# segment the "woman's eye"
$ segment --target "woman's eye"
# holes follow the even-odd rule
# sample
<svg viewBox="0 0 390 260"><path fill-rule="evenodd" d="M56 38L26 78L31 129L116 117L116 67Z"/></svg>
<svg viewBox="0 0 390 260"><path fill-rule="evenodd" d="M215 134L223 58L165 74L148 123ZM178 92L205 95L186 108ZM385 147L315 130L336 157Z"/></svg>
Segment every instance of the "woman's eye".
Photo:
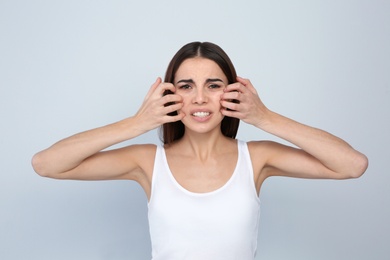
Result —
<svg viewBox="0 0 390 260"><path fill-rule="evenodd" d="M216 89L221 88L221 86L216 84L212 84L208 87L211 89Z"/></svg>
<svg viewBox="0 0 390 260"><path fill-rule="evenodd" d="M187 85L183 85L179 86L179 89L185 89L183 90L188 89L192 88L191 87L190 85L186 84Z"/></svg>

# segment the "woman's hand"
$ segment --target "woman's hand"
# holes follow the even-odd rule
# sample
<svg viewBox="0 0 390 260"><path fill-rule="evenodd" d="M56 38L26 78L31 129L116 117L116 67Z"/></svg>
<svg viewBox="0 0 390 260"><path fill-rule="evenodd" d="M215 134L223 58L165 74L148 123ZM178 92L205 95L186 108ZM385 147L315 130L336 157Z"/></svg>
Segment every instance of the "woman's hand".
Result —
<svg viewBox="0 0 390 260"><path fill-rule="evenodd" d="M368 160L363 154L355 150L347 143L343 140L327 132L297 122L267 109L260 99L255 89L249 80L237 77L237 82L226 87L221 97L221 113L226 116L238 118L263 130L271 134L279 137L291 143L300 148L298 149L281 145L276 143L266 142L251 142L251 150L255 157L266 159L263 166L269 166L268 169L274 169L265 175L277 175L293 177L310 178L327 178L336 179L355 178L361 176L368 166ZM234 103L236 99L239 103Z"/></svg>
<svg viewBox="0 0 390 260"><path fill-rule="evenodd" d="M165 123L173 122L181 120L185 115L183 112L179 112L183 105L181 96L174 93L176 90L173 84L169 83L162 83L161 78L157 78L156 82L152 85L143 102L140 108L134 117L138 123L137 125L142 128L142 131L146 132L160 126ZM168 115L170 112L178 111L177 115ZM168 94L163 96L165 91L170 91L174 94ZM172 105L165 105L168 103L172 103Z"/></svg>
<svg viewBox="0 0 390 260"><path fill-rule="evenodd" d="M174 93L175 89L173 85L169 83L162 83L159 77L152 86L146 96L142 105L136 115L108 125L93 129L71 136L60 141L48 148L34 155L32 163L36 172L42 176L56 178L93 180L94 179L105 179L136 178L130 172L134 173L140 167L139 162L143 160L138 156L141 152L131 152L138 149L137 147L101 152L101 151L113 145L136 137L165 123L180 120L184 117L184 113L179 113L173 117L166 114L181 109L182 105L182 97L176 94L170 94L163 96L164 91L168 90ZM169 106L163 106L171 102L174 104Z"/></svg>
<svg viewBox="0 0 390 260"><path fill-rule="evenodd" d="M257 127L262 128L262 126L267 120L268 113L269 111L260 99L256 90L248 79L237 77L237 82L227 86L224 90L224 94L222 94L221 99L221 103L222 107L221 112L223 115L240 119L249 124L251 124Z"/></svg>

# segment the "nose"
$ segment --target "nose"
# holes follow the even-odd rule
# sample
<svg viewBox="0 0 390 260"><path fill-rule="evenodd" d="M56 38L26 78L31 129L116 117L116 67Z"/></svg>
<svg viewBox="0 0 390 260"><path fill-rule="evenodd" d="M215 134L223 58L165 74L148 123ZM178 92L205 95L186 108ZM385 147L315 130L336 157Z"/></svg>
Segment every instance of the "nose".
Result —
<svg viewBox="0 0 390 260"><path fill-rule="evenodd" d="M207 102L207 99L208 101L207 95L203 89L204 88L197 88L195 94L194 99L193 97L193 102L197 104L203 104Z"/></svg>

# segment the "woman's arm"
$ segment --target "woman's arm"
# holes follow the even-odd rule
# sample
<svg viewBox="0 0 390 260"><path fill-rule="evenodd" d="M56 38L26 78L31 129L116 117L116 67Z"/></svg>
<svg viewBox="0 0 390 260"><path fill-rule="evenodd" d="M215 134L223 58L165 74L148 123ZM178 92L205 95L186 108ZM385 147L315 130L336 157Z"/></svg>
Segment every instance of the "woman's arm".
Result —
<svg viewBox="0 0 390 260"><path fill-rule="evenodd" d="M139 164L143 157L143 150L147 151L149 146L132 146L110 151L100 152L104 149L121 142L131 139L157 127L167 122L180 121L184 114L179 114L176 116L168 116L167 114L173 111L180 109L182 105L180 96L175 94L167 95L163 97L162 95L165 90L170 90L175 93L175 89L172 84L162 83L159 77L149 90L140 109L134 116L109 125L83 132L64 139L56 143L50 147L34 155L32 161L33 168L39 175L52 178L81 179L111 179L130 178L128 175L139 167ZM176 104L166 107L163 105L169 102L175 102Z"/></svg>
<svg viewBox="0 0 390 260"><path fill-rule="evenodd" d="M267 156L264 160L263 168L268 167L275 170L267 170L268 175L280 175L293 177L314 178L327 178L338 179L359 177L363 174L369 164L366 156L352 148L351 146L341 139L322 130L318 129L302 124L278 114L267 109L261 101L255 89L252 85L249 80L238 78L238 82L227 87L223 95L221 103L224 108L228 108L234 111L222 109L224 115L236 117L265 131L286 140L300 148L298 149L271 142L254 142L250 144L251 148L256 156ZM239 105L226 100L236 99L240 101Z"/></svg>

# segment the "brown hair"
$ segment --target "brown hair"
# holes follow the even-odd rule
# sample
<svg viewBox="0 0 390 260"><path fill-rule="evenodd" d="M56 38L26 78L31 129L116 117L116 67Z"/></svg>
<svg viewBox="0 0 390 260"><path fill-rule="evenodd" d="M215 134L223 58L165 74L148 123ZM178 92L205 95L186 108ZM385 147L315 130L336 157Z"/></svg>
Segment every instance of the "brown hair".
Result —
<svg viewBox="0 0 390 260"><path fill-rule="evenodd" d="M169 64L165 75L164 82L174 83L174 78L177 71L182 62L187 59L197 57L201 57L209 59L217 63L227 78L229 84L236 82L237 75L234 67L228 55L218 45L208 42L193 42L185 45L175 54ZM183 137L185 129L183 124L180 120L175 122L163 124L160 137L164 144L169 144ZM225 116L221 124L221 131L223 135L234 139L237 133L239 124L239 119ZM171 93L169 90L164 95ZM173 112L172 114L177 114L177 112Z"/></svg>

